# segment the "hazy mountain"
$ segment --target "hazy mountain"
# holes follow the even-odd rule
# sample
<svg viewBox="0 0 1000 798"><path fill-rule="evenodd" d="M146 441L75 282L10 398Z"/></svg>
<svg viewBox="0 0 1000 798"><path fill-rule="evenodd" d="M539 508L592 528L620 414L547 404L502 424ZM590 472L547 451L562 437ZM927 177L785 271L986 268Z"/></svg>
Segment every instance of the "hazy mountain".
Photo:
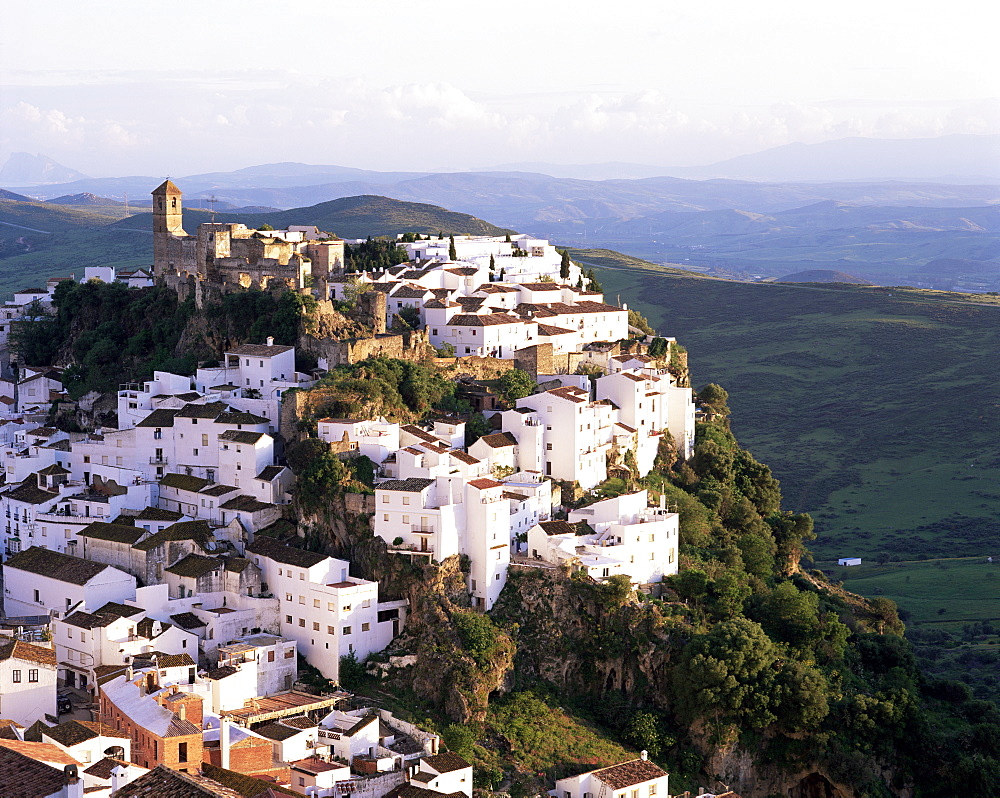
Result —
<svg viewBox="0 0 1000 798"><path fill-rule="evenodd" d="M813 144L794 143L730 159L706 166L668 169L666 174L697 179L720 178L773 181L869 181L903 180L934 181L953 183L1000 181L1000 135L951 135L936 138L900 139L847 138Z"/></svg>
<svg viewBox="0 0 1000 798"><path fill-rule="evenodd" d="M873 285L870 281L847 273L831 270L806 270L778 278L776 282L809 283L843 283L850 284Z"/></svg>
<svg viewBox="0 0 1000 798"><path fill-rule="evenodd" d="M88 192L84 192L75 194L62 196L45 201L50 204L67 205L96 206L111 206L124 205L124 203L113 199L98 196Z"/></svg>
<svg viewBox="0 0 1000 798"><path fill-rule="evenodd" d="M0 189L0 199L5 200L9 200L23 202L31 202L32 200L28 197L4 189Z"/></svg>
<svg viewBox="0 0 1000 798"><path fill-rule="evenodd" d="M495 172L530 172L543 174L551 177L590 180L629 179L639 179L651 177L672 175L673 171L668 167L622 162L611 162L591 164L557 164L546 162L521 162L504 164L474 171Z"/></svg>
<svg viewBox="0 0 1000 798"><path fill-rule="evenodd" d="M0 184L30 186L63 183L87 177L82 173L62 165L42 154L33 155L25 152L16 152L11 154L4 166L0 171Z"/></svg>
<svg viewBox="0 0 1000 798"><path fill-rule="evenodd" d="M217 212L214 219L219 222L239 222L255 229L266 223L277 229L285 228L289 225L314 225L321 230L346 238L362 238L367 236L392 235L407 232L436 235L440 230L446 234L501 235L508 231L476 217L427 204L404 202L380 196L353 196L311 206L269 213ZM137 214L112 226L117 228L140 229L152 229L151 214ZM199 209L185 209L184 224L188 232L193 232L199 223L210 221L210 213Z"/></svg>

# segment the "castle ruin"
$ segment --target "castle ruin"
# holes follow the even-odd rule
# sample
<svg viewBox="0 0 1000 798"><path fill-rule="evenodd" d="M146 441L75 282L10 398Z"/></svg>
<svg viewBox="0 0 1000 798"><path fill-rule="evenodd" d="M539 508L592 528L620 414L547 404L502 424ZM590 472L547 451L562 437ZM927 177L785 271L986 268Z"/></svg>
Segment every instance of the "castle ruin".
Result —
<svg viewBox="0 0 1000 798"><path fill-rule="evenodd" d="M335 236L320 231L314 226L290 226L285 230L256 230L239 223L201 223L195 236L184 231L182 213L182 191L168 179L153 191L154 276L159 283L174 288L183 298L193 294L199 308L204 305L206 289L221 293L242 288L270 289L280 286L294 291L309 292L315 287L321 299L328 296L330 274L343 272L345 242Z"/></svg>

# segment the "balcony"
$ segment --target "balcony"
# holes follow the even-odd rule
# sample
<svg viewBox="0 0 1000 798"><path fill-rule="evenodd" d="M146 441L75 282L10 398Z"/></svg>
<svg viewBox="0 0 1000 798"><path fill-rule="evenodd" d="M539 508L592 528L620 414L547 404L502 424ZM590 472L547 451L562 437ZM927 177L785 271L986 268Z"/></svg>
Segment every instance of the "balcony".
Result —
<svg viewBox="0 0 1000 798"><path fill-rule="evenodd" d="M168 458L165 456L151 456L149 459L149 463L152 465L168 465Z"/></svg>
<svg viewBox="0 0 1000 798"><path fill-rule="evenodd" d="M429 527L421 525L411 525L410 528L411 533L419 535L431 535L435 534L435 530L433 527Z"/></svg>

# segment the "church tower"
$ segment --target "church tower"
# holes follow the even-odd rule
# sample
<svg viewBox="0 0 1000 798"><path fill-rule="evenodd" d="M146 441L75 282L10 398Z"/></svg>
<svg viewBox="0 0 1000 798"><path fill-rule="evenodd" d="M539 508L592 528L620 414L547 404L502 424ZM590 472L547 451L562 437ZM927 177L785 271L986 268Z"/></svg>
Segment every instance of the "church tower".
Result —
<svg viewBox="0 0 1000 798"><path fill-rule="evenodd" d="M183 226L182 211L182 192L168 179L152 192L153 202L154 266L154 275L158 278L174 270L170 253L177 250L169 245L174 236L186 236Z"/></svg>

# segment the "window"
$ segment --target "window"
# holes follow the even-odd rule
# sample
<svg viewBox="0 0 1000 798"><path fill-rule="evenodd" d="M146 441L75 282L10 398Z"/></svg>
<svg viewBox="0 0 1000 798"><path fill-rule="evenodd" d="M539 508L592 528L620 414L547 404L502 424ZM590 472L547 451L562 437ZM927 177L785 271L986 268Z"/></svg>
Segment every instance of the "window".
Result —
<svg viewBox="0 0 1000 798"><path fill-rule="evenodd" d="M352 632L352 627L350 626L344 626L343 629L342 633L346 636L351 634Z"/></svg>
<svg viewBox="0 0 1000 798"><path fill-rule="evenodd" d="M410 501L410 497L408 496L404 496L402 500L402 504L405 505L409 505Z"/></svg>
<svg viewBox="0 0 1000 798"><path fill-rule="evenodd" d="M389 520L389 514L385 513L384 515L383 513L383 518L384 522L388 522Z"/></svg>
<svg viewBox="0 0 1000 798"><path fill-rule="evenodd" d="M361 628L361 632L366 632L370 631L370 623L362 623Z"/></svg>
<svg viewBox="0 0 1000 798"><path fill-rule="evenodd" d="M202 437L202 441L201 445L206 447L209 445L208 436L207 434L203 434Z"/></svg>
<svg viewBox="0 0 1000 798"><path fill-rule="evenodd" d="M333 626L328 625L327 628L327 633L330 635L335 635L335 627Z"/></svg>
<svg viewBox="0 0 1000 798"><path fill-rule="evenodd" d="M304 619L300 618L298 623L299 627L305 628L306 623Z"/></svg>
<svg viewBox="0 0 1000 798"><path fill-rule="evenodd" d="M654 783L649 785L649 795L656 795L657 791L657 785Z"/></svg>
<svg viewBox="0 0 1000 798"><path fill-rule="evenodd" d="M320 624L317 622L313 622L313 631L320 631Z"/></svg>
<svg viewBox="0 0 1000 798"><path fill-rule="evenodd" d="M320 608L321 604L320 600L318 599L314 599L313 604L314 608Z"/></svg>
<svg viewBox="0 0 1000 798"><path fill-rule="evenodd" d="M553 447L553 444L551 443L546 443L546 450L548 451L552 451Z"/></svg>
<svg viewBox="0 0 1000 798"><path fill-rule="evenodd" d="M305 605L305 597L300 595L299 598L299 604L301 605Z"/></svg>
<svg viewBox="0 0 1000 798"><path fill-rule="evenodd" d="M33 591L34 595L34 602L36 603L40 603L40 595L39 590L36 589Z"/></svg>
<svg viewBox="0 0 1000 798"><path fill-rule="evenodd" d="M178 744L178 762L188 762L188 745L185 741Z"/></svg>
<svg viewBox="0 0 1000 798"><path fill-rule="evenodd" d="M287 649L284 653L284 658L289 659L293 658L294 656L294 649Z"/></svg>
<svg viewBox="0 0 1000 798"><path fill-rule="evenodd" d="M293 620L292 616L288 615L286 615L286 623L290 624L294 621Z"/></svg>
<svg viewBox="0 0 1000 798"><path fill-rule="evenodd" d="M291 601L294 599L293 598L292 594L288 593L286 593L286 601Z"/></svg>
<svg viewBox="0 0 1000 798"><path fill-rule="evenodd" d="M304 581L304 572L300 572L299 575L299 577L300 581Z"/></svg>
<svg viewBox="0 0 1000 798"><path fill-rule="evenodd" d="M389 495L387 494L383 494L382 497L382 503L389 503Z"/></svg>
<svg viewBox="0 0 1000 798"><path fill-rule="evenodd" d="M335 603L333 602L328 602L328 611L330 612L334 612L335 610Z"/></svg>
<svg viewBox="0 0 1000 798"><path fill-rule="evenodd" d="M13 683L21 683L21 670L16 669L12 671L12 679Z"/></svg>

